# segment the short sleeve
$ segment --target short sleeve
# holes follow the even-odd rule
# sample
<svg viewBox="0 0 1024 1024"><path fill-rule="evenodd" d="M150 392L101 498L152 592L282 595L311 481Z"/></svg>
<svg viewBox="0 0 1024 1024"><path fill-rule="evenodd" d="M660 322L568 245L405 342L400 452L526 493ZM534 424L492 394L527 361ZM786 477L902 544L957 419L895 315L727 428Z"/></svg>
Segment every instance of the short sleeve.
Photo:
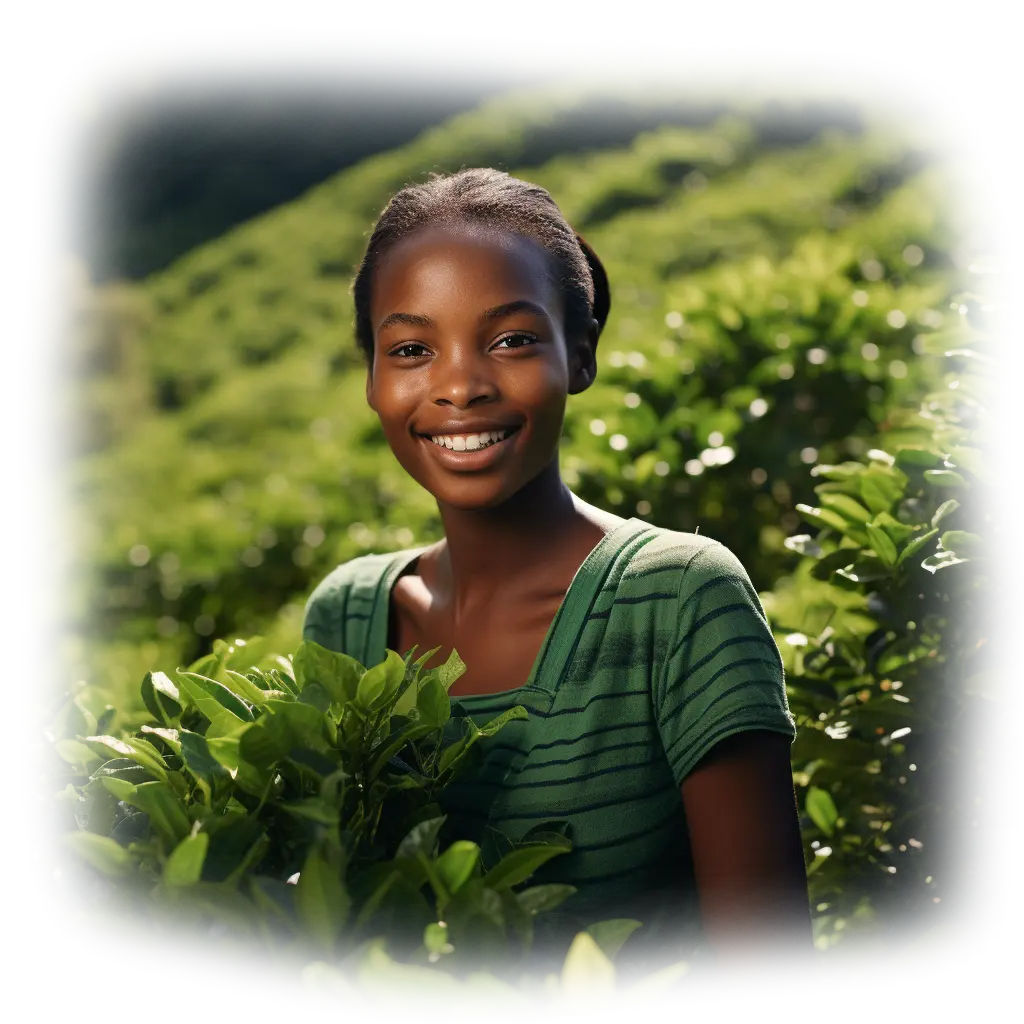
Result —
<svg viewBox="0 0 1024 1024"><path fill-rule="evenodd" d="M349 594L351 587L351 575L344 564L326 577L313 591L306 603L302 629L303 639L310 640L328 649L345 653L344 634Z"/></svg>
<svg viewBox="0 0 1024 1024"><path fill-rule="evenodd" d="M677 785L718 742L731 735L748 730L767 730L795 737L794 722L788 708L781 657L761 605L742 565L726 547L709 539L682 570L677 598L675 635L652 690L658 729Z"/></svg>

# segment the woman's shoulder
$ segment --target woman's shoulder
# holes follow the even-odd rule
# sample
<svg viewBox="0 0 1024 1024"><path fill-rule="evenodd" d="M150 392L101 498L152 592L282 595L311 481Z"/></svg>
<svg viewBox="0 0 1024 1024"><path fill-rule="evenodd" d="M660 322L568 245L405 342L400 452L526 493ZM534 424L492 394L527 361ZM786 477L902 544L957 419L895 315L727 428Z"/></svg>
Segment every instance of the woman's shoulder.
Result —
<svg viewBox="0 0 1024 1024"><path fill-rule="evenodd" d="M358 556L337 566L314 588L305 605L302 635L332 649L340 649L349 621L356 618L367 619L382 579L395 562L407 555L408 551L374 553Z"/></svg>
<svg viewBox="0 0 1024 1024"><path fill-rule="evenodd" d="M382 554L373 553L355 557L337 566L314 588L307 602L307 610L310 606L341 601L347 592L366 589L375 590L380 578L401 551Z"/></svg>
<svg viewBox="0 0 1024 1024"><path fill-rule="evenodd" d="M709 582L727 579L734 581L745 589L750 588L749 576L737 556L724 544L707 536L652 526L653 538L635 552L624 575L624 581L663 573L670 578L674 575L680 597L684 598Z"/></svg>

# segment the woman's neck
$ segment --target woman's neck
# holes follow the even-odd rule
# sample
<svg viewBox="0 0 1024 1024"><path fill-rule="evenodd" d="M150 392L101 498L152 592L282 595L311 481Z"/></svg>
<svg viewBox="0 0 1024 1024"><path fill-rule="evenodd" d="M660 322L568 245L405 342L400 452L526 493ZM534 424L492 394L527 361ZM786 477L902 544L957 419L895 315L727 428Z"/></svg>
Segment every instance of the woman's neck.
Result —
<svg viewBox="0 0 1024 1024"><path fill-rule="evenodd" d="M491 606L496 597L521 600L544 589L545 582L550 576L554 587L560 574L551 571L586 548L580 562L606 532L622 521L577 499L561 479L557 459L503 505L489 509L468 511L438 504L446 537L438 549L436 584L456 623L461 623L481 609Z"/></svg>

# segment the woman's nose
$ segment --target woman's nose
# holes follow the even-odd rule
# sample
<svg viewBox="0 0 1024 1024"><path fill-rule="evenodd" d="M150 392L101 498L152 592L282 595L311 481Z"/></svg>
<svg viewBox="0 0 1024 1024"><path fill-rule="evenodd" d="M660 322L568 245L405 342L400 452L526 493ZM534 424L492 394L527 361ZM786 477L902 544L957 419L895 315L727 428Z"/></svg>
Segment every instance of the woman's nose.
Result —
<svg viewBox="0 0 1024 1024"><path fill-rule="evenodd" d="M460 408L468 407L474 401L497 397L498 389L493 370L483 353L462 351L439 359L434 363L431 386L431 399L438 404L451 404Z"/></svg>

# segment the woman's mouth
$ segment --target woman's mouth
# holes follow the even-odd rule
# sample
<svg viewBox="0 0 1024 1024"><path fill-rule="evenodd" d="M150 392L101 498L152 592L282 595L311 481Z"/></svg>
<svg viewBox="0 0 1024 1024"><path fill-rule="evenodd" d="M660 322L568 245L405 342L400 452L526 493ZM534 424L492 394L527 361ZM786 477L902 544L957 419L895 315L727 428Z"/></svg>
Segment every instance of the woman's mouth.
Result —
<svg viewBox="0 0 1024 1024"><path fill-rule="evenodd" d="M428 435L421 435L422 440L432 449L443 464L452 468L479 469L489 465L511 446L507 442L522 429L518 427L497 430L462 434Z"/></svg>

